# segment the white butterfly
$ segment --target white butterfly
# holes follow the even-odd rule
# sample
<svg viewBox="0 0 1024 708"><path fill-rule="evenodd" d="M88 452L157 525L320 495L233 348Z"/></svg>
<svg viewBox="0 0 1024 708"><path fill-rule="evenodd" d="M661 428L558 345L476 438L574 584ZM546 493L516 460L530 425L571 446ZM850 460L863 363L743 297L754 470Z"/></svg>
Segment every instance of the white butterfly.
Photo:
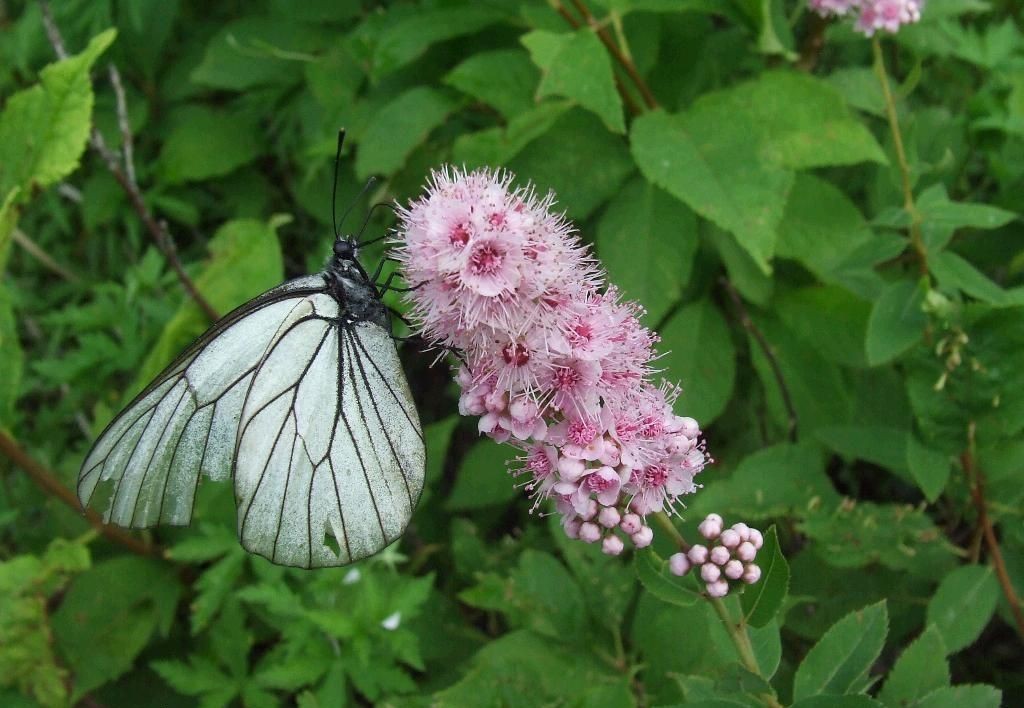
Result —
<svg viewBox="0 0 1024 708"><path fill-rule="evenodd" d="M356 259L356 242L338 237L330 263L323 273L292 280L255 298L218 321L129 404L103 432L82 464L77 493L84 506L96 496L110 495L103 520L126 527L141 528L159 524L188 525L202 473L215 481L232 478L237 505L237 529L243 547L276 563L307 568L344 565L377 552L401 536L423 489L425 454L421 425L391 336L387 312L375 285Z"/></svg>

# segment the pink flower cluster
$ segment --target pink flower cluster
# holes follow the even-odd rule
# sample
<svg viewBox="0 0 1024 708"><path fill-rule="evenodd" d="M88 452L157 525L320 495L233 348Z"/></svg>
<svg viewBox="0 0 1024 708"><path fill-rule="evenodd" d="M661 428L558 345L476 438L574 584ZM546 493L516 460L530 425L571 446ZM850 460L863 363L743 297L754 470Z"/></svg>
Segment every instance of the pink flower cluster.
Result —
<svg viewBox="0 0 1024 708"><path fill-rule="evenodd" d="M901 26L919 21L925 0L809 0L810 7L824 17L836 16L841 17L850 15L855 17L854 25L856 30L870 37L876 32L882 30L892 33L897 32Z"/></svg>
<svg viewBox="0 0 1024 708"><path fill-rule="evenodd" d="M741 581L748 584L757 583L761 576L761 568L754 563L757 551L764 545L761 532L742 523L735 524L729 529L723 530L723 518L717 514L709 514L698 527L700 534L710 542L716 543L710 549L703 545L694 545L685 553L674 554L669 560L670 571L676 576L683 576L692 569L699 573L710 597L722 597L729 593L729 581Z"/></svg>
<svg viewBox="0 0 1024 708"><path fill-rule="evenodd" d="M552 213L553 195L539 199L531 188L513 189L511 174L448 168L434 173L424 196L400 211L394 254L411 291L408 295L414 326L431 344L460 352L463 363L456 377L461 388L460 413L480 417L479 430L497 441L511 443L523 451L514 474L526 477L524 485L537 505L551 498L570 537L601 543L606 554L619 555L629 540L636 548L650 545L654 533L643 519L648 513L673 509L679 496L696 491L695 477L709 461L697 421L673 413L676 387L652 384L655 335L640 324L641 307L623 300L615 287L605 287L605 275L564 218Z"/></svg>

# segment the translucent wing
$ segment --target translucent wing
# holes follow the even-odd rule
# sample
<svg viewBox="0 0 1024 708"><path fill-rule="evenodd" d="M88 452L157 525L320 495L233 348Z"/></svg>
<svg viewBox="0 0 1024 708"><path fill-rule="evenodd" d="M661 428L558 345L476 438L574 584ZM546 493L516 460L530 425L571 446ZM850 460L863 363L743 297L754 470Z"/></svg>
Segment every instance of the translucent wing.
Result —
<svg viewBox="0 0 1024 708"><path fill-rule="evenodd" d="M339 312L338 303L329 295L313 295L293 318L293 324L273 343L255 371L241 411L234 470L239 535L245 548L280 564L304 567L340 566L375 553L398 538L404 530L422 490L425 454L420 422L389 333L376 323L347 321Z"/></svg>
<svg viewBox="0 0 1024 708"><path fill-rule="evenodd" d="M107 427L88 454L79 475L78 494L83 505L106 502L104 520L126 527L144 528L160 523L183 525L190 523L196 488L202 472L212 479L228 478L243 401L261 361L274 344L287 334L290 324L305 311L309 298L325 290L324 277L316 274L288 282L252 300L221 319L139 394Z"/></svg>

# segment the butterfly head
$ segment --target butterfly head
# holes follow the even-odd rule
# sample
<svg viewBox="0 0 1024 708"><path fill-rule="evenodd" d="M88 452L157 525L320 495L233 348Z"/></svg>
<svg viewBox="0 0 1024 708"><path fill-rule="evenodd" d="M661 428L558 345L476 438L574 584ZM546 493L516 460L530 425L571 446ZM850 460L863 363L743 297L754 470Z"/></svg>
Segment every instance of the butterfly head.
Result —
<svg viewBox="0 0 1024 708"><path fill-rule="evenodd" d="M333 253L336 259L344 261L355 261L358 249L358 244L353 237L339 236L334 242L333 249Z"/></svg>

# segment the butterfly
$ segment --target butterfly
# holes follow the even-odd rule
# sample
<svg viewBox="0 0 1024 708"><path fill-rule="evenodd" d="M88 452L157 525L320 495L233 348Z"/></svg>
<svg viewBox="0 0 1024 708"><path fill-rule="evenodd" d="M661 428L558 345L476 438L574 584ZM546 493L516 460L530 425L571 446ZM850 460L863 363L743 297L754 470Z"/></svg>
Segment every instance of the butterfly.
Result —
<svg viewBox="0 0 1024 708"><path fill-rule="evenodd" d="M79 474L78 495L83 507L106 497L105 522L129 528L190 524L200 478L232 479L236 503L237 531L243 547L278 564L307 568L345 565L378 552L403 534L423 489L426 452L422 429L391 333L389 313L376 282L359 263L357 240L336 234L332 256L323 272L291 280L252 299L216 322L159 375L105 428L86 457ZM344 135L338 141L339 158Z"/></svg>

